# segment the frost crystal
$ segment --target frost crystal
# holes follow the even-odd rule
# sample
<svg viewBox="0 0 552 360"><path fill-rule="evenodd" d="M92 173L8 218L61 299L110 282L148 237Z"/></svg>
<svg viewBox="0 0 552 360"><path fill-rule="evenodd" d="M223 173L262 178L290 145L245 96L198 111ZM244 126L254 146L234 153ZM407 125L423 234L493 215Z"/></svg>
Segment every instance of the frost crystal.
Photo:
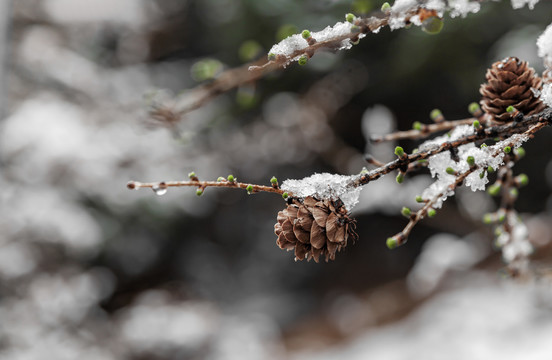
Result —
<svg viewBox="0 0 552 360"><path fill-rule="evenodd" d="M514 9L518 9L523 7L526 5L528 5L529 9L533 9L535 5L540 1L538 0L511 0L512 6Z"/></svg>
<svg viewBox="0 0 552 360"><path fill-rule="evenodd" d="M389 25L392 30L404 27L408 21L416 25L421 25L421 21L417 15L412 16L414 11L420 6L429 10L435 10L440 18L444 15L445 11L449 11L451 17L466 16L470 13L477 13L480 9L480 5L478 1L472 0L448 0L448 2L441 0L427 0L424 5L420 5L420 2L415 0L396 0L391 10L391 15L389 21Z"/></svg>
<svg viewBox="0 0 552 360"><path fill-rule="evenodd" d="M472 191L484 190L488 180L485 169L490 166L496 169L503 164L504 153L502 149L506 146L512 146L516 148L529 139L527 135L514 134L509 138L497 143L492 146L481 148L477 147L472 143L462 145L457 148L457 158L453 159L450 152L442 152L430 157L428 166L432 176L438 179L433 184L422 193L422 198L428 200L437 198L434 208L439 208L448 196L454 195L454 191L450 189L456 180L456 176L447 173L447 168L452 168L458 173L463 173L469 170L470 166L465 159L471 156L474 160L474 164L480 168L468 175L464 182L465 186L470 187ZM454 129L450 135L441 136L425 142L420 146L420 150L425 151L434 149L444 142L454 141L474 133L474 126L464 125Z"/></svg>
<svg viewBox="0 0 552 360"><path fill-rule="evenodd" d="M398 29L404 27L406 24L406 19L409 13L418 7L418 2L415 0L396 0L394 4L391 9L391 15L389 19L389 25L392 30Z"/></svg>
<svg viewBox="0 0 552 360"><path fill-rule="evenodd" d="M350 176L325 173L315 173L314 175L299 180L289 179L284 181L281 186L281 189L289 192L298 197L303 198L311 196L321 200L342 200L347 210L350 211L358 202L361 188L352 186L351 183L357 179L360 175L352 175Z"/></svg>
<svg viewBox="0 0 552 360"><path fill-rule="evenodd" d="M470 13L477 13L480 9L480 3L476 1L462 0L449 0L448 2L449 6L448 9L450 12L450 16L454 18L458 16L465 17Z"/></svg>
<svg viewBox="0 0 552 360"><path fill-rule="evenodd" d="M276 55L282 55L288 57L299 51L304 50L308 47L308 42L303 38L301 34L295 34L281 41L270 49L269 53ZM322 42L349 35L353 24L348 22L339 22L332 26L328 26L324 29L318 32L311 32L311 37L318 42ZM352 47L352 43L350 39L346 37L340 44L337 50L348 49ZM359 38L365 37L365 34L358 34ZM291 60L296 60L299 58L297 57Z"/></svg>
<svg viewBox="0 0 552 360"><path fill-rule="evenodd" d="M552 84L545 84L543 87L540 97L540 98L547 106L552 107Z"/></svg>
<svg viewBox="0 0 552 360"><path fill-rule="evenodd" d="M547 62L550 67L552 64L552 24L550 24L539 38L537 39L538 55L543 58L546 64Z"/></svg>
<svg viewBox="0 0 552 360"><path fill-rule="evenodd" d="M510 263L517 259L525 258L533 252L533 248L528 239L528 230L525 224L519 220L515 214L513 214L509 217L508 221L512 227L510 235L506 233L501 234L502 238L501 241L503 245L502 252L503 259L508 263Z"/></svg>

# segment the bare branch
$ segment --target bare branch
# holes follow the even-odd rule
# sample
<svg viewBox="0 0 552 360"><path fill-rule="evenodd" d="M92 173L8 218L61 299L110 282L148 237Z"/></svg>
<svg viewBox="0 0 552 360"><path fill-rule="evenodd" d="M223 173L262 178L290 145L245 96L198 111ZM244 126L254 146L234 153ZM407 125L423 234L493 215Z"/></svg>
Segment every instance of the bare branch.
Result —
<svg viewBox="0 0 552 360"><path fill-rule="evenodd" d="M421 124L421 129L419 130L414 129L405 131L401 131L381 136L376 135L371 138L371 141L375 143L400 140L407 139L422 139L427 137L433 134L438 132L450 130L454 128L459 125L472 124L477 118L470 118L466 119L451 121L444 121L439 123L429 124Z"/></svg>
<svg viewBox="0 0 552 360"><path fill-rule="evenodd" d="M197 187L202 193L205 188L210 187L218 187L242 189L246 190L250 193L264 192L275 193L282 195L286 192L277 186L268 186L252 184L234 181L230 181L226 179L220 179L217 181L206 181L192 180L188 181L148 182L129 181L127 184L127 188L133 190L138 190L142 188L150 188L156 192L165 190L170 187ZM199 192L198 195L202 195Z"/></svg>

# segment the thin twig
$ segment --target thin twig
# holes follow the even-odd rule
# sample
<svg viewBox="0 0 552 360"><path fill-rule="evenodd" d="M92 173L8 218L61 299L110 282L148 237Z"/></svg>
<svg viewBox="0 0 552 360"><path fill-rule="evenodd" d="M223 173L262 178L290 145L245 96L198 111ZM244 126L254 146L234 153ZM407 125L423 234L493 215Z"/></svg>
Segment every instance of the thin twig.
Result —
<svg viewBox="0 0 552 360"><path fill-rule="evenodd" d="M251 193L262 192L276 193L281 195L286 192L278 187L259 185L227 180L215 181L196 181L193 180L189 181L146 182L130 181L126 184L128 189L137 190L143 188L162 189L166 189L170 187L196 187L200 189L204 189L208 187L240 188L246 190L250 187ZM290 197L293 194L289 193Z"/></svg>
<svg viewBox="0 0 552 360"><path fill-rule="evenodd" d="M458 186L462 184L466 177L475 171L480 167L477 166L472 166L469 170L463 173L456 178L455 182L449 185L446 192L444 191L435 196L431 199L427 201L423 207L410 217L410 219L408 223L402 231L392 237L396 240L396 246L403 245L407 241L410 234L415 225L420 221L427 215L429 210L432 209L436 202L447 193L450 191L454 191Z"/></svg>
<svg viewBox="0 0 552 360"><path fill-rule="evenodd" d="M343 41L348 39L354 42L360 39L360 35L376 31L387 24L392 13L375 11L372 16L356 19L354 25L358 27L358 32L353 32L323 41L313 43L286 56L280 54L273 60L262 58L248 64L222 72L216 79L209 83L198 86L185 92L181 98L175 100L173 105L162 108L156 107L149 113L153 118L172 124L181 120L185 114L201 107L217 96L240 86L251 83L269 73L287 66L291 60L305 54L310 58L316 53L323 50L328 50L332 51L340 48ZM422 4L417 8L412 10L408 17L413 16L423 9Z"/></svg>
<svg viewBox="0 0 552 360"><path fill-rule="evenodd" d="M364 185L381 177L395 170L401 170L405 172L409 164L421 160L427 159L436 154L456 148L462 145L484 140L498 138L507 138L515 134L524 134L531 136L544 127L549 125L552 120L552 109L549 108L538 114L523 117L522 121L513 122L503 125L489 127L475 133L450 142L445 142L436 147L429 150L422 151L408 155L390 162L361 176L353 181L350 185L356 187Z"/></svg>
<svg viewBox="0 0 552 360"><path fill-rule="evenodd" d="M373 136L370 140L375 143L400 140L407 139L420 139L428 137L428 136L437 132L449 130L454 128L459 125L472 124L477 118L470 118L468 119L457 120L451 121L444 121L439 123L429 124L422 124L422 128L419 130L411 129L413 130L401 131L381 136L377 135Z"/></svg>

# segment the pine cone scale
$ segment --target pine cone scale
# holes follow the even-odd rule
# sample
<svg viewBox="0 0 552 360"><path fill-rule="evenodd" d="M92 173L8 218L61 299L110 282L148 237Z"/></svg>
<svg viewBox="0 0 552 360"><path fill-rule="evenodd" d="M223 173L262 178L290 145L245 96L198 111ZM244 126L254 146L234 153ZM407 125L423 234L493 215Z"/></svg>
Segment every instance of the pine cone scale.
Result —
<svg viewBox="0 0 552 360"><path fill-rule="evenodd" d="M301 229L297 226L295 226L293 230L294 230L294 233L298 241L305 244L308 244L310 240L310 236L309 232L305 231Z"/></svg>
<svg viewBox="0 0 552 360"><path fill-rule="evenodd" d="M326 235L324 231L324 228L320 226L317 222L313 222L310 237L310 242L313 247L319 249L323 248L326 243Z"/></svg>

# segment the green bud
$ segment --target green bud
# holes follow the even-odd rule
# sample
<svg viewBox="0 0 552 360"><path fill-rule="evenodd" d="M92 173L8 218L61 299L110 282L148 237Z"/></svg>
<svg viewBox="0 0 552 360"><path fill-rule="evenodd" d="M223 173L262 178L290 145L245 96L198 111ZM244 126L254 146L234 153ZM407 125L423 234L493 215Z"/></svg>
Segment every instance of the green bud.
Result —
<svg viewBox="0 0 552 360"><path fill-rule="evenodd" d="M353 22L355 18L354 14L350 13L347 13L345 17L347 22L352 23L353 23Z"/></svg>
<svg viewBox="0 0 552 360"><path fill-rule="evenodd" d="M422 123L418 121L415 121L413 124L413 129L416 130L420 131L422 128Z"/></svg>
<svg viewBox="0 0 552 360"><path fill-rule="evenodd" d="M226 180L224 177L218 177L217 180L217 182L222 182Z"/></svg>
<svg viewBox="0 0 552 360"><path fill-rule="evenodd" d="M402 157L404 155L404 151L402 147L398 146L395 149L394 154L398 156L398 157Z"/></svg>
<svg viewBox="0 0 552 360"><path fill-rule="evenodd" d="M228 175L227 179L229 182L233 182L235 181L235 177L232 175Z"/></svg>
<svg viewBox="0 0 552 360"><path fill-rule="evenodd" d="M270 180L271 184L275 185L279 183L278 182L277 178L273 176Z"/></svg>
<svg viewBox="0 0 552 360"><path fill-rule="evenodd" d="M468 109L469 113L473 115L478 112L480 111L480 105L478 103L474 102L473 102L469 104Z"/></svg>
<svg viewBox="0 0 552 360"><path fill-rule="evenodd" d="M194 180L194 178L197 178L196 173L193 171L189 173L188 176L191 180Z"/></svg>
<svg viewBox="0 0 552 360"><path fill-rule="evenodd" d="M298 63L298 64L302 66L306 65L308 61L308 57L306 55L303 55L299 58Z"/></svg>
<svg viewBox="0 0 552 360"><path fill-rule="evenodd" d="M402 184L404 180L404 175L400 173L396 176L396 181L398 184Z"/></svg>
<svg viewBox="0 0 552 360"><path fill-rule="evenodd" d="M271 61L275 60L276 59L276 55L273 53L269 53L268 56L268 60Z"/></svg>
<svg viewBox="0 0 552 360"><path fill-rule="evenodd" d="M496 172L495 171L495 170L492 166L488 166L490 167L487 167L487 172L492 173Z"/></svg>
<svg viewBox="0 0 552 360"><path fill-rule="evenodd" d="M203 190L201 189L197 189L196 194L197 196L201 196L203 194Z"/></svg>
<svg viewBox="0 0 552 360"><path fill-rule="evenodd" d="M468 165L473 166L475 165L475 161L474 157L470 155L470 156L467 157L466 160L468 164Z"/></svg>
<svg viewBox="0 0 552 360"><path fill-rule="evenodd" d="M493 218L492 214L488 213L483 216L483 223L487 224L491 224L493 222Z"/></svg>
<svg viewBox="0 0 552 360"><path fill-rule="evenodd" d="M419 163L425 163L429 161L426 159L420 159L416 161Z"/></svg>
<svg viewBox="0 0 552 360"><path fill-rule="evenodd" d="M498 217L498 221L500 222L504 222L506 217L505 213L503 211Z"/></svg>
<svg viewBox="0 0 552 360"><path fill-rule="evenodd" d="M430 117L432 121L437 121L441 116L442 118L442 113L439 109L435 109L430 112Z"/></svg>
<svg viewBox="0 0 552 360"><path fill-rule="evenodd" d="M308 30L303 30L301 34L304 39L307 39L311 37L311 32Z"/></svg>
<svg viewBox="0 0 552 360"><path fill-rule="evenodd" d="M479 121L477 120L476 119L473 123L474 128L479 129L480 127L481 126Z"/></svg>
<svg viewBox="0 0 552 360"><path fill-rule="evenodd" d="M483 149L488 147L488 145L484 143L480 145L480 148Z"/></svg>
<svg viewBox="0 0 552 360"><path fill-rule="evenodd" d="M398 246L398 242L396 238L392 237L388 238L387 239L386 244L389 249L393 249L397 247Z"/></svg>
<svg viewBox="0 0 552 360"><path fill-rule="evenodd" d="M507 107L506 110L508 113L513 113L516 109L512 106L511 105Z"/></svg>
<svg viewBox="0 0 552 360"><path fill-rule="evenodd" d="M193 64L190 70L192 78L197 81L202 81L214 78L218 73L222 71L224 65L219 61L215 59L204 59L200 60Z"/></svg>
<svg viewBox="0 0 552 360"><path fill-rule="evenodd" d="M240 47L238 51L241 60L247 62L247 61L251 61L260 55L262 51L262 47L261 46L258 42L252 40L248 40L244 42L243 42Z"/></svg>
<svg viewBox="0 0 552 360"><path fill-rule="evenodd" d="M436 216L436 210L432 208L430 208L427 213L430 218L431 216L431 218Z"/></svg>
<svg viewBox="0 0 552 360"><path fill-rule="evenodd" d="M364 166L360 172L360 175L364 175L369 173L368 169L365 167Z"/></svg>
<svg viewBox="0 0 552 360"><path fill-rule="evenodd" d="M511 151L511 147L509 146L505 146L507 147L503 147L505 148L503 149L505 153L510 153Z"/></svg>
<svg viewBox="0 0 552 360"><path fill-rule="evenodd" d="M521 186L525 186L528 185L529 179L527 175L523 173L517 176L517 180Z"/></svg>
<svg viewBox="0 0 552 360"><path fill-rule="evenodd" d="M252 194L253 190L253 187L250 183L246 188L246 190L248 194Z"/></svg>
<svg viewBox="0 0 552 360"><path fill-rule="evenodd" d="M415 201L419 203L425 202L424 201L423 199L422 196L418 195L417 197L416 195Z"/></svg>
<svg viewBox="0 0 552 360"><path fill-rule="evenodd" d="M282 195L283 199L287 199L289 195L287 192L284 192Z"/></svg>
<svg viewBox="0 0 552 360"><path fill-rule="evenodd" d="M488 193L492 196L498 196L500 193L501 189L501 185L499 184L494 184L490 186L489 186L487 190Z"/></svg>
<svg viewBox="0 0 552 360"><path fill-rule="evenodd" d="M389 3L387 2L386 2L382 4L381 9L382 12L386 12L386 11L390 10L391 7Z"/></svg>
<svg viewBox="0 0 552 360"><path fill-rule="evenodd" d="M524 157L526 153L525 149L523 147L519 147L519 148L514 149L514 153L520 158Z"/></svg>
<svg viewBox="0 0 552 360"><path fill-rule="evenodd" d="M479 175L480 179L483 179L485 175L485 171L481 171Z"/></svg>
<svg viewBox="0 0 552 360"><path fill-rule="evenodd" d="M407 207L403 207L401 211L401 214L406 217L410 217L411 213L411 209Z"/></svg>
<svg viewBox="0 0 552 360"><path fill-rule="evenodd" d="M440 33L444 25L444 24L443 20L438 17L434 16L432 16L422 22L422 30L427 33L430 34L436 34Z"/></svg>
<svg viewBox="0 0 552 360"><path fill-rule="evenodd" d="M446 173L452 175L454 175L456 171L451 167L447 167L446 169Z"/></svg>
<svg viewBox="0 0 552 360"><path fill-rule="evenodd" d="M519 193L518 189L516 188L511 188L509 191L511 197L516 198L518 197Z"/></svg>

